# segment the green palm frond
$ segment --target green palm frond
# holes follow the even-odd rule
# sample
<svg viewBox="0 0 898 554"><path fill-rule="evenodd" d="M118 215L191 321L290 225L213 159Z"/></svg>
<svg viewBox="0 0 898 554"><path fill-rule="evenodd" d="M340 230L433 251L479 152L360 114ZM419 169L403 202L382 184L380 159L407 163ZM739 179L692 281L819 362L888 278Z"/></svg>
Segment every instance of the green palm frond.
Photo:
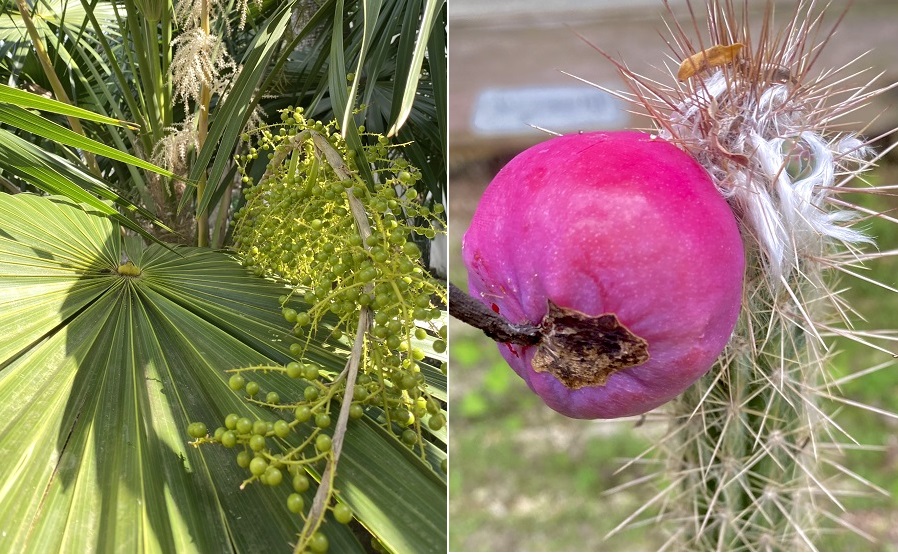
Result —
<svg viewBox="0 0 898 554"><path fill-rule="evenodd" d="M402 143L414 142L423 153L411 161L429 178L424 180L437 202L445 196L446 3L439 0L346 0L335 4L332 0L321 8L329 7L322 17L310 19L308 27L313 27L312 39L288 54L287 59L277 65L279 78L278 97L264 104L270 112L290 105L307 107L309 113L323 121L347 121L351 114L355 125L342 125L348 142L356 149L366 137L356 137L355 127L362 124L370 133L387 135L392 129Z"/></svg>
<svg viewBox="0 0 898 554"><path fill-rule="evenodd" d="M45 150L18 136L5 129L0 128L0 168L7 174L18 178L34 187L51 194L60 195L91 207L95 211L103 214L151 240L155 240L141 225L136 216L140 216L147 221L152 221L162 229L172 231L152 213L134 204L114 191L105 183L74 163Z"/></svg>
<svg viewBox="0 0 898 554"><path fill-rule="evenodd" d="M63 199L20 194L0 196L0 416L0 552L285 552L302 523L285 508L289 487L240 486L241 472L234 460L236 452L222 447L191 448L186 430L189 421L221 422L229 412L259 420L290 417L248 402L228 387L228 369L260 364L282 364L290 359L285 326L276 299L285 289L250 274L226 254L199 248L171 248L124 238L116 223ZM445 455L445 436L435 435L430 463L424 462L367 416L349 425L336 483L339 499L349 505L364 527L394 552L439 552L445 550L446 484L432 467ZM324 528L333 552L362 552L365 548L347 526L328 524ZM341 344L316 343L309 354L328 371L339 372L346 360ZM262 389L301 395L303 382L274 372L256 375ZM423 368L430 382L445 398L445 379L434 368Z"/></svg>

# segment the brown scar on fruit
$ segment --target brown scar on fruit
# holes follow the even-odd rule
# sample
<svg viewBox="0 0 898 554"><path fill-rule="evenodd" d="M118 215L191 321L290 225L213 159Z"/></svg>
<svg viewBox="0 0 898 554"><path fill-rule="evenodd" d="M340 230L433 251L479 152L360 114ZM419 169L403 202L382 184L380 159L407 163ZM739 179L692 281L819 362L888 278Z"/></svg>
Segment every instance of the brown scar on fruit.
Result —
<svg viewBox="0 0 898 554"><path fill-rule="evenodd" d="M511 345L537 348L530 364L536 372L549 372L570 389L604 385L611 375L623 369L645 363L649 358L648 343L625 327L613 313L591 316L573 309L560 307L549 300L546 314L538 326L527 323L513 324L484 304L449 282L449 311L452 316L481 330L496 342L505 343L514 355L520 355Z"/></svg>
<svg viewBox="0 0 898 554"><path fill-rule="evenodd" d="M678 80L684 81L697 74L708 69L715 67L732 64L737 58L739 53L744 46L742 43L735 43L731 45L716 45L690 56L683 61L680 66L677 75Z"/></svg>
<svg viewBox="0 0 898 554"><path fill-rule="evenodd" d="M648 343L621 324L616 315L608 313L597 316L591 316L572 309L560 307L549 300L547 314L539 325L542 337L531 363L534 371L551 373L568 388L574 390L585 387L604 385L611 375L623 369L645 363L649 358Z"/></svg>

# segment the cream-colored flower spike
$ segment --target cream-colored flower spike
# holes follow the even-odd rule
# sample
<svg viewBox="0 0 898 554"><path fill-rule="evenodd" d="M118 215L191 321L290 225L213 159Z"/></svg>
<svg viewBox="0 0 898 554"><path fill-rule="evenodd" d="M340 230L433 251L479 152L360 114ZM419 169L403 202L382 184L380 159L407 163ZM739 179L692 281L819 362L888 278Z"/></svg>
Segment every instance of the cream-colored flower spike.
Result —
<svg viewBox="0 0 898 554"><path fill-rule="evenodd" d="M171 74L173 81L174 97L184 102L185 110L189 111L189 102L201 103L201 90L204 85L214 93L220 93L230 84L230 79L223 78L237 72L237 67L226 50L222 37L207 32L200 28L196 28L181 35L172 42L175 52L171 64Z"/></svg>
<svg viewBox="0 0 898 554"><path fill-rule="evenodd" d="M186 176L189 172L189 152L199 150L199 146L196 127L197 123L195 115L187 115L182 123L166 129L166 135L157 143L153 153L152 162L168 169L180 176Z"/></svg>

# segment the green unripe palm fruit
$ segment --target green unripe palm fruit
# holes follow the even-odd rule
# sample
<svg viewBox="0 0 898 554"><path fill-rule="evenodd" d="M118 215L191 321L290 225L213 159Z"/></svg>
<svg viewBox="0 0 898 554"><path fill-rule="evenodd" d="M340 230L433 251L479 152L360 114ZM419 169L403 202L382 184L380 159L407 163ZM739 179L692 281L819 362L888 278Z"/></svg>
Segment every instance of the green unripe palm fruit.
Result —
<svg viewBox="0 0 898 554"><path fill-rule="evenodd" d="M315 443L316 447L319 452L330 452L332 445L332 440L330 436L325 434L320 434L316 439Z"/></svg>
<svg viewBox="0 0 898 554"><path fill-rule="evenodd" d="M234 391L238 391L242 389L245 385L246 381L244 377L240 374L233 374L229 379L228 384L230 389Z"/></svg>
<svg viewBox="0 0 898 554"><path fill-rule="evenodd" d="M267 461L263 458L259 457L254 457L249 465L250 472L255 476L259 477L269 468Z"/></svg>
<svg viewBox="0 0 898 554"><path fill-rule="evenodd" d="M281 470L273 466L269 466L264 473L266 484L270 486L275 486L279 485L282 481L283 477Z"/></svg>
<svg viewBox="0 0 898 554"><path fill-rule="evenodd" d="M188 425L187 431L190 436L194 438L201 438L207 436L207 428L205 424L201 422L193 422Z"/></svg>
<svg viewBox="0 0 898 554"><path fill-rule="evenodd" d="M292 378L299 378L303 373L303 367L299 363L294 361L287 364L285 368L288 376Z"/></svg>
<svg viewBox="0 0 898 554"><path fill-rule="evenodd" d="M276 436L280 438L284 438L288 436L291 430L290 426L285 420L279 420L275 422L273 430Z"/></svg>
<svg viewBox="0 0 898 554"><path fill-rule="evenodd" d="M300 494L296 493L291 493L287 499L287 504L288 510L294 513L298 514L304 511L304 499Z"/></svg>
<svg viewBox="0 0 898 554"><path fill-rule="evenodd" d="M243 468L247 468L250 464L253 457L249 452L244 450L244 451L239 452L236 458L237 463L239 467Z"/></svg>
<svg viewBox="0 0 898 554"><path fill-rule="evenodd" d="M243 417L244 418L239 418L236 424L236 431L240 434L246 434L250 433L253 429L253 422L249 418Z"/></svg>
<svg viewBox="0 0 898 554"><path fill-rule="evenodd" d="M329 547L329 542L325 535L319 531L316 531L312 536L308 544L311 551L317 554L321 554L327 552Z"/></svg>
<svg viewBox="0 0 898 554"><path fill-rule="evenodd" d="M297 318L297 310L290 308L284 308L282 312L283 316L287 322L291 323L296 322Z"/></svg>
<svg viewBox="0 0 898 554"><path fill-rule="evenodd" d="M436 431L440 429L444 426L446 421L444 415L437 413L439 414L432 415L428 422L428 426L431 430Z"/></svg>
<svg viewBox="0 0 898 554"><path fill-rule="evenodd" d="M352 519L352 512L350 508L344 504L338 502L333 509L334 519L340 523L345 524L349 523Z"/></svg>
<svg viewBox="0 0 898 554"><path fill-rule="evenodd" d="M237 442L237 437L234 431L229 431L224 432L221 438L221 444L226 447L230 448L236 446Z"/></svg>
<svg viewBox="0 0 898 554"><path fill-rule="evenodd" d="M226 416L225 421L225 425L226 429L232 430L236 428L237 421L239 420L239 415L232 413Z"/></svg>
<svg viewBox="0 0 898 554"><path fill-rule="evenodd" d="M294 416L297 421L301 423L304 423L310 420L313 414L309 406L305 405L300 405L295 408L294 412Z"/></svg>
<svg viewBox="0 0 898 554"><path fill-rule="evenodd" d="M307 491L310 486L310 482L308 477L303 473L298 473L293 477L292 484L294 491L298 493L302 493Z"/></svg>
<svg viewBox="0 0 898 554"><path fill-rule="evenodd" d="M249 443L250 449L256 452L264 450L266 446L266 440L264 436L258 434L254 434L250 439Z"/></svg>
<svg viewBox="0 0 898 554"><path fill-rule="evenodd" d="M323 429L328 428L331 423L331 419L329 415L321 413L315 416L315 423L316 427Z"/></svg>
<svg viewBox="0 0 898 554"><path fill-rule="evenodd" d="M418 439L417 433L412 429L406 429L402 434L400 438L402 442L408 445L412 445L416 443Z"/></svg>
<svg viewBox="0 0 898 554"><path fill-rule="evenodd" d="M268 422L261 420L257 420L253 422L252 429L252 433L259 435L263 435L267 433L268 429Z"/></svg>

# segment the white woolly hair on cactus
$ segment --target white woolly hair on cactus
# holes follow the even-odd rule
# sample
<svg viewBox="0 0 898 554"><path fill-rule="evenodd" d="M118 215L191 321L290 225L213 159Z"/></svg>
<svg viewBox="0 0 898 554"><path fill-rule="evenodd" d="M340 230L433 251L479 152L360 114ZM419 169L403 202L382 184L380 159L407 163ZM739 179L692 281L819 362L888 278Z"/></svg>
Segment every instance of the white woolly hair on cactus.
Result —
<svg viewBox="0 0 898 554"><path fill-rule="evenodd" d="M847 381L894 365L887 362L837 381L830 369L834 337L845 337L892 355L887 343L897 338L888 332L866 332L853 329L853 311L833 285L840 272L859 277L856 268L891 252L877 252L872 238L864 234L861 224L867 217L889 217L852 204L843 196L855 192L887 193L855 179L879 159L868 145L875 140L839 131L839 121L888 88L876 88L880 74L858 86L851 85L865 70L853 72L854 62L836 70L818 70L815 62L845 13L838 14L832 27L823 23L829 4L799 0L787 19L775 27L773 2L768 0L760 30L749 26L749 1L708 0L706 15L698 16L688 0L689 20L681 23L665 1L673 55L663 77L646 78L606 55L618 67L630 90L616 93L653 119L658 135L680 146L706 168L738 218L745 243L747 262L742 312L734 334L713 370L659 413L669 424L669 432L640 460L654 452L660 455L664 488L615 530L642 522L650 506L658 509L657 521L671 524L669 548L692 550L814 550L819 531L834 524L852 528L838 513L843 504L821 469L825 467L874 490L881 490L831 458L852 441L823 404L830 401L868 409L891 419L897 414L838 397L837 389Z"/></svg>

